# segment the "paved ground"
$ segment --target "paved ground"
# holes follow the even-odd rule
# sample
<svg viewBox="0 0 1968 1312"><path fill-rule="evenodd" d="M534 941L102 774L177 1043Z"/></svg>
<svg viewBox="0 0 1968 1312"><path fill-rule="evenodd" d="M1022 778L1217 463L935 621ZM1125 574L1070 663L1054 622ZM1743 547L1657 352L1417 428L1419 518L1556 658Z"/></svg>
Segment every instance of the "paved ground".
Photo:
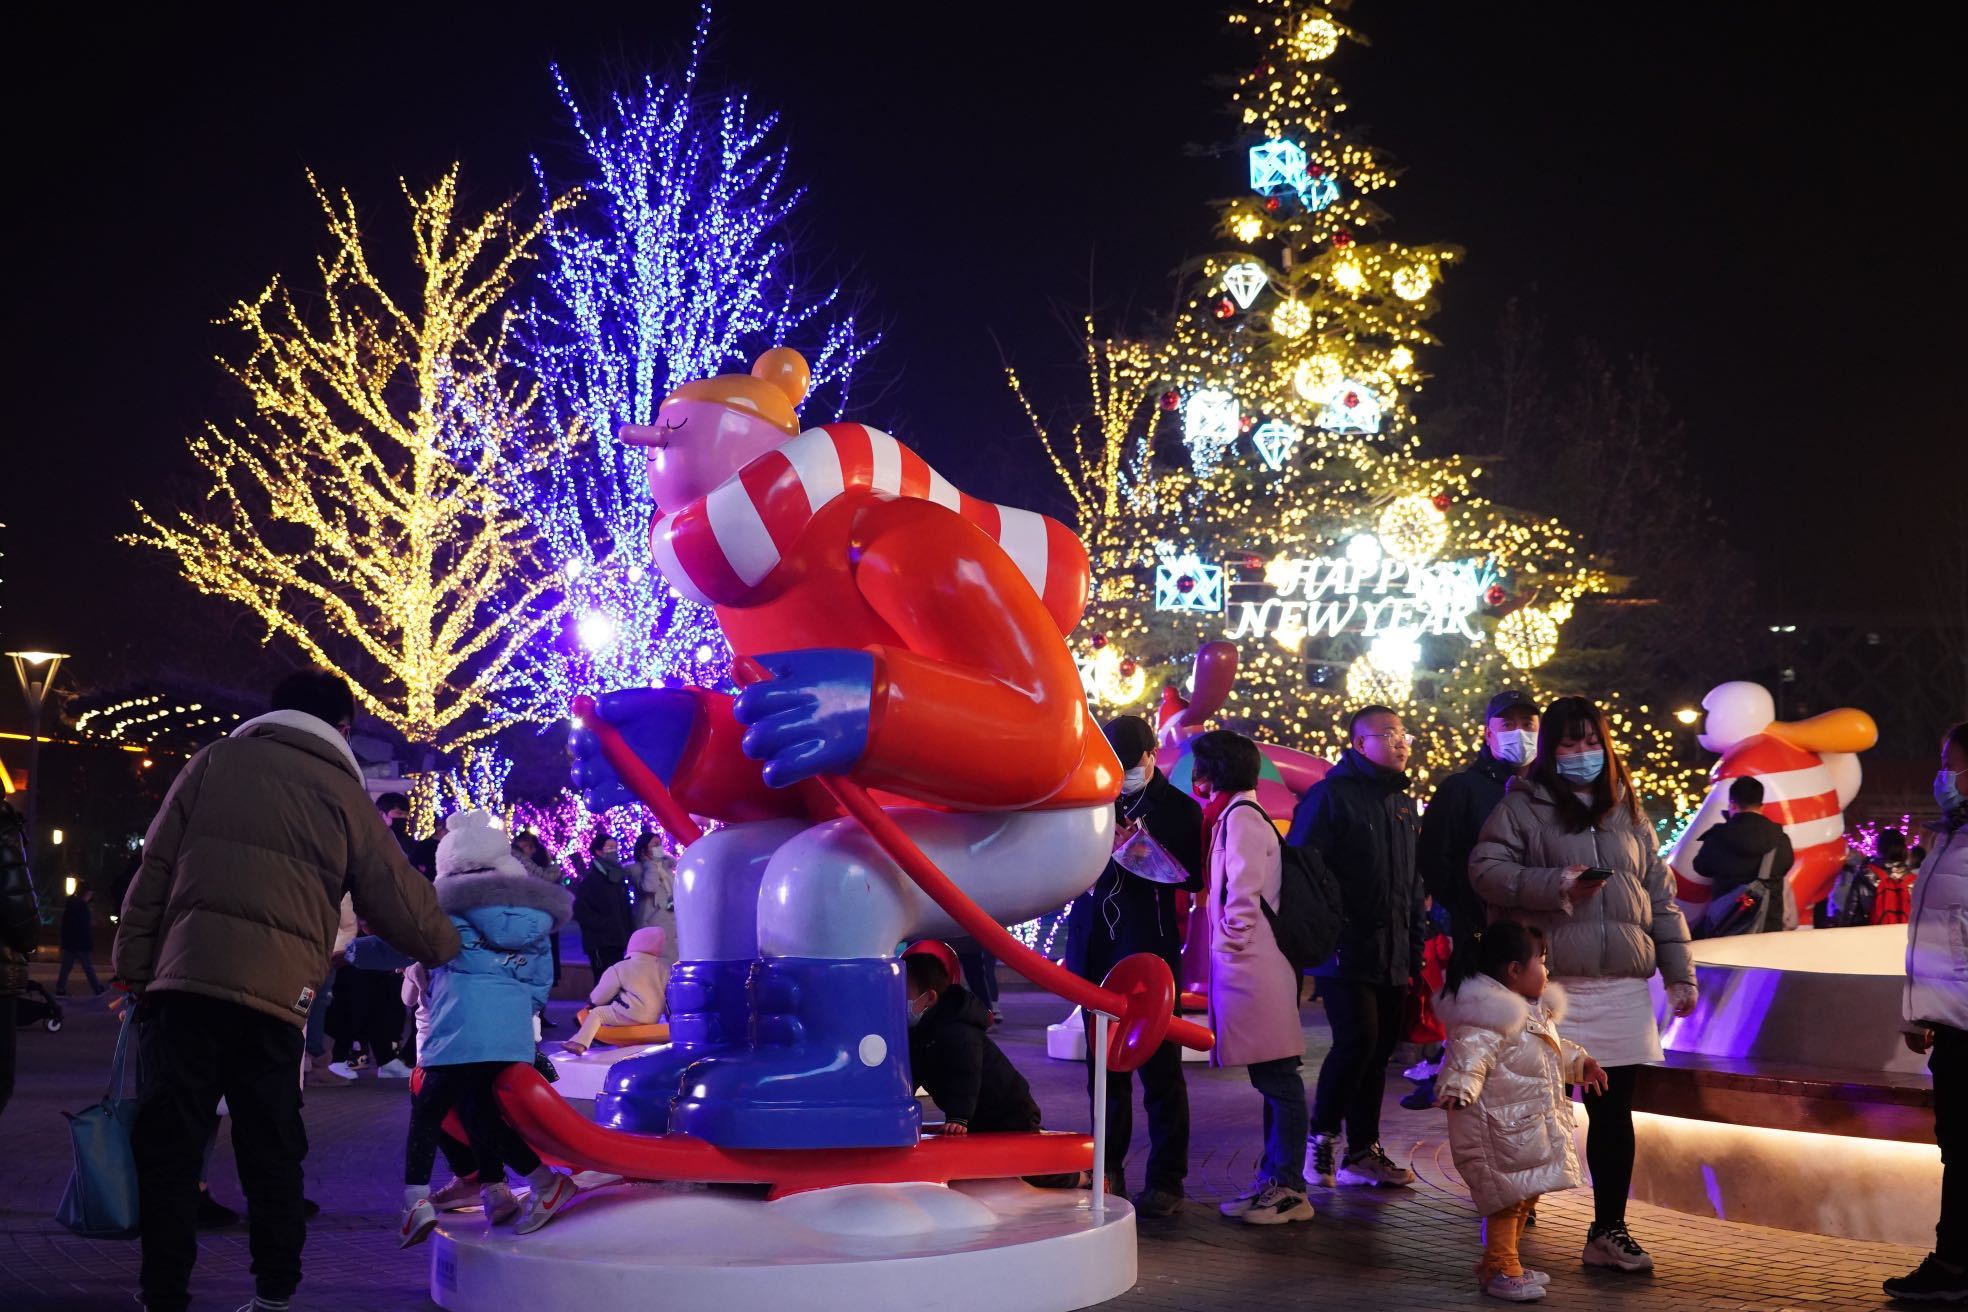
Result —
<svg viewBox="0 0 1968 1312"><path fill-rule="evenodd" d="M1259 1101L1239 1071L1216 1072L1192 1065L1193 1147L1189 1207L1175 1219L1141 1222L1141 1281L1110 1309L1237 1309L1359 1305L1396 1310L1498 1306L1476 1296L1471 1275L1477 1233L1444 1143L1442 1116L1389 1109L1385 1137L1396 1158L1412 1158L1421 1180L1411 1191L1314 1191L1320 1215L1312 1224L1264 1229L1221 1220L1212 1206L1247 1181L1256 1156ZM1590 1208L1585 1193L1548 1198L1525 1255L1555 1275L1549 1304L1615 1310L1877 1308L1881 1278L1909 1269L1921 1254L1893 1246L1832 1240L1686 1217L1636 1204L1631 1228L1658 1258L1658 1275L1638 1278L1587 1271L1576 1262ZM61 1109L78 1109L99 1097L114 1030L111 1020L84 1000L71 999L70 1024L60 1035L22 1030L20 1088L0 1123L0 1309L130 1309L138 1261L134 1242L77 1239L50 1220L70 1167ZM311 1228L299 1308L372 1311L434 1308L425 1295L429 1249L401 1252L394 1237L406 1092L369 1082L308 1091L309 1193L324 1209ZM1010 992L1003 1044L1030 1077L1054 1128L1087 1128L1083 1068L1045 1059L1042 1027L1065 1009L1037 993ZM244 1228L203 1235L195 1286L201 1307L232 1309L251 1298ZM239 1206L229 1147L223 1143L214 1170L215 1194ZM1326 1045L1317 1006L1308 1011L1309 1071ZM1140 1147L1130 1165L1138 1184Z"/></svg>

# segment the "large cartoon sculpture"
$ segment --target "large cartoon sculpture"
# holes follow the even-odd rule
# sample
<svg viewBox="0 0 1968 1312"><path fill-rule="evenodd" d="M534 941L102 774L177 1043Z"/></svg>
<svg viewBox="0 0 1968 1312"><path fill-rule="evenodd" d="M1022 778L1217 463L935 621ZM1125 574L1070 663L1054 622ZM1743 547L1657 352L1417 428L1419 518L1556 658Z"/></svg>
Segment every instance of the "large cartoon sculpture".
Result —
<svg viewBox="0 0 1968 1312"><path fill-rule="evenodd" d="M893 437L856 423L799 431L794 413L809 379L801 356L775 348L744 374L685 383L661 404L653 426L624 428L623 440L645 447L653 501L652 554L673 588L714 608L735 655L742 690L735 696L700 688L623 690L607 695L574 737L575 781L596 808L631 801L624 772L660 781L634 791L647 802L666 789L681 810L724 823L685 849L675 879L680 958L669 989L673 1042L616 1064L596 1104L601 1124L641 1132L679 1131L724 1149L872 1148L916 1145L920 1119L906 1067L906 1007L894 950L901 940L965 932L890 855L910 843L1000 925L1054 910L1093 882L1109 854L1120 767L1089 713L1065 639L1087 599L1088 559L1074 534L1046 517L966 497ZM840 798L875 795L883 809L844 817Z"/></svg>
<svg viewBox="0 0 1968 1312"><path fill-rule="evenodd" d="M1730 782L1745 775L1758 778L1765 787L1765 816L1782 825L1796 853L1788 887L1800 911L1827 895L1846 856L1844 810L1858 791L1862 771L1856 754L1877 742L1877 727L1865 712L1844 707L1795 723L1778 722L1771 693L1759 683L1739 681L1720 684L1703 701L1706 717L1700 745L1721 757L1711 772L1712 784L1702 806L1669 855L1681 900L1691 909L1703 908L1711 899L1708 880L1693 870L1699 837L1721 821Z"/></svg>

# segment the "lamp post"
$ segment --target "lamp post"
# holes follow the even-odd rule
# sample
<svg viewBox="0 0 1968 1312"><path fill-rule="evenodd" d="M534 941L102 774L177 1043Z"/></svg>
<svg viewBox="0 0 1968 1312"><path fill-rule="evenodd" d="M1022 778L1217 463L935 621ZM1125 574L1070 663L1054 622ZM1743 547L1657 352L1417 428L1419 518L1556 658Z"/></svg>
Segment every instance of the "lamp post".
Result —
<svg viewBox="0 0 1968 1312"><path fill-rule="evenodd" d="M42 779L39 770L42 713L46 698L66 654L43 651L18 651L5 653L11 661L27 702L31 720L29 751L29 792L27 800L26 825L30 861L38 856L39 834L37 826L38 804L42 788Z"/></svg>

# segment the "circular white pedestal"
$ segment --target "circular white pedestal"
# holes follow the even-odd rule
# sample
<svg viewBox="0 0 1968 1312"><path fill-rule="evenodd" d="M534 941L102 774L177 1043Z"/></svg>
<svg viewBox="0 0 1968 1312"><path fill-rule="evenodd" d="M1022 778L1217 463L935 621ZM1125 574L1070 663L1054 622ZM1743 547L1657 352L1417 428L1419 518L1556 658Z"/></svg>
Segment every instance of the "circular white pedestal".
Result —
<svg viewBox="0 0 1968 1312"><path fill-rule="evenodd" d="M845 1186L767 1202L741 1190L622 1184L579 1199L547 1228L526 1237L488 1228L478 1212L448 1216L432 1238L431 1297L449 1312L571 1306L583 1312L642 1312L652 1306L729 1309L785 1307L827 1312L902 1307L929 1312L1067 1312L1111 1299L1133 1287L1137 1271L1134 1213L1124 1199L1109 1199L1104 1216L1095 1217L1088 1192L1035 1189L1016 1181L984 1181L947 1187L923 1184Z"/></svg>

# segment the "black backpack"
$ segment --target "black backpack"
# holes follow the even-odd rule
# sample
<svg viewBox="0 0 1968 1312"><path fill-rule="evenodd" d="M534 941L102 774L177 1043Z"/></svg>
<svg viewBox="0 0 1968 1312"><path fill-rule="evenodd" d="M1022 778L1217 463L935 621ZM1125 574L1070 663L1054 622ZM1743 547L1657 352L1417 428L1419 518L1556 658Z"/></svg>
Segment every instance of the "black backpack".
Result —
<svg viewBox="0 0 1968 1312"><path fill-rule="evenodd" d="M1329 960L1337 948L1343 919L1341 894L1336 880L1316 850L1288 844L1278 835L1281 861L1280 905L1275 909L1259 899L1278 946L1293 968L1301 972L1317 968ZM1227 807L1219 822L1238 806L1247 806L1258 813L1276 836L1276 830L1261 806L1244 798Z"/></svg>

